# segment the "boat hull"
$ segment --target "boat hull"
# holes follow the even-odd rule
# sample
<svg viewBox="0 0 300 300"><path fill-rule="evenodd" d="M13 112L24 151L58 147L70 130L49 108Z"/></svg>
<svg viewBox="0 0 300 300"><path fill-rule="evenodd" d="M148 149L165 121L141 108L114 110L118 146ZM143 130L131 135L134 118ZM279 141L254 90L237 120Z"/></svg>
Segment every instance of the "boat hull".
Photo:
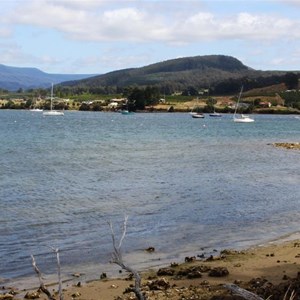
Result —
<svg viewBox="0 0 300 300"><path fill-rule="evenodd" d="M254 120L250 118L238 118L234 119L234 122L239 123L249 123L254 122Z"/></svg>
<svg viewBox="0 0 300 300"><path fill-rule="evenodd" d="M63 116L64 114L64 112L60 111L44 111L43 114L45 116Z"/></svg>
<svg viewBox="0 0 300 300"><path fill-rule="evenodd" d="M211 117L222 117L222 115L218 113L213 113L208 115Z"/></svg>
<svg viewBox="0 0 300 300"><path fill-rule="evenodd" d="M198 113L191 113L192 118L203 118L206 117L202 114Z"/></svg>

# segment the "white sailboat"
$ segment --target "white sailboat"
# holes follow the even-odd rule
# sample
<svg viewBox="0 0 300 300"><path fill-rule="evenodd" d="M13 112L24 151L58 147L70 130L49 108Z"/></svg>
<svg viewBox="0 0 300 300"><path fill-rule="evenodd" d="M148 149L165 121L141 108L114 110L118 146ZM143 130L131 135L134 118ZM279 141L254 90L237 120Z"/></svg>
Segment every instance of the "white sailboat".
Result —
<svg viewBox="0 0 300 300"><path fill-rule="evenodd" d="M214 110L214 112L209 114L210 117L222 117L222 115Z"/></svg>
<svg viewBox="0 0 300 300"><path fill-rule="evenodd" d="M198 109L198 103L199 101L197 97L197 100L196 105L194 105L190 113L190 114L192 117L193 118L203 118L205 117L204 114L201 113L197 111Z"/></svg>
<svg viewBox="0 0 300 300"><path fill-rule="evenodd" d="M32 112L41 112L44 110L42 109L37 108L33 108L29 110Z"/></svg>
<svg viewBox="0 0 300 300"><path fill-rule="evenodd" d="M53 82L52 84L51 91L50 106L50 110L46 111L43 112L43 115L46 116L63 116L64 114L64 112L62 111L53 110L52 108L53 106Z"/></svg>
<svg viewBox="0 0 300 300"><path fill-rule="evenodd" d="M239 104L243 89L243 85L241 88L241 90L236 104L235 111L233 117L233 121L239 123L249 123L254 122L254 119L253 119L246 115L242 114L238 117L236 116L237 112L237 111Z"/></svg>

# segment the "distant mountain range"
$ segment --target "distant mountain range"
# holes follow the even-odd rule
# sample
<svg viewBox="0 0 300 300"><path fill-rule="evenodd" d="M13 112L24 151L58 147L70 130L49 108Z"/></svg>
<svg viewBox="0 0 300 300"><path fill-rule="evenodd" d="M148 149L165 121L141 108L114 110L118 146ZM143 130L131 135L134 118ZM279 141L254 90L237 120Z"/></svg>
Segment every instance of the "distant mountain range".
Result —
<svg viewBox="0 0 300 300"><path fill-rule="evenodd" d="M51 85L51 83L57 84L65 81L74 80L78 80L90 77L96 75L86 74L81 75L77 74L52 74L46 73L36 68L29 68L13 67L0 64L0 89L3 89L11 91L16 91L19 89L23 89L25 90L29 89L42 88L49 88Z"/></svg>
<svg viewBox="0 0 300 300"><path fill-rule="evenodd" d="M0 88L11 90L49 87L51 83L58 84L62 86L86 88L90 90L94 89L100 91L108 91L112 93L118 92L124 88L130 86L136 86L140 87L153 86L158 87L161 91L165 90L166 94L176 91L182 91L190 87L198 89L211 87L216 91L221 93L239 89L242 80L248 84L248 88L257 88L282 82L282 78L288 71L265 71L255 70L245 65L240 61L234 57L221 55L205 55L207 56L184 57L161 62L138 68L123 69L100 75L73 75L51 74L46 73L34 68L19 68L0 65Z"/></svg>

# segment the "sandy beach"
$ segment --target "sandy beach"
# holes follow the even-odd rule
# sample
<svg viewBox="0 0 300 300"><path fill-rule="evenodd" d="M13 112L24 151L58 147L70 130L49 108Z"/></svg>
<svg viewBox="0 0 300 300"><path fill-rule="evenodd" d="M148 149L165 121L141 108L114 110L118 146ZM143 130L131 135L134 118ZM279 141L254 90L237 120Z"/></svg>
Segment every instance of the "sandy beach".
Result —
<svg viewBox="0 0 300 300"><path fill-rule="evenodd" d="M271 299L283 299L287 289L299 293L300 281L300 240L287 240L240 251L225 249L213 256L200 255L186 258L184 262L175 262L163 268L150 270L140 273L142 280L142 292L150 299L230 299L232 294L223 284L234 284L257 294L265 299L271 296ZM134 293L129 290L134 284L134 280L122 272L122 278L103 278L89 282L83 282L79 274L74 274L74 281L63 283L63 294L65 300L77 299L96 300L136 299ZM46 294L30 290L19 290L15 287L4 286L0 295L0 299L22 299L27 293L27 297L33 299L38 296L42 299L47 299ZM58 299L55 286L47 286L48 290Z"/></svg>

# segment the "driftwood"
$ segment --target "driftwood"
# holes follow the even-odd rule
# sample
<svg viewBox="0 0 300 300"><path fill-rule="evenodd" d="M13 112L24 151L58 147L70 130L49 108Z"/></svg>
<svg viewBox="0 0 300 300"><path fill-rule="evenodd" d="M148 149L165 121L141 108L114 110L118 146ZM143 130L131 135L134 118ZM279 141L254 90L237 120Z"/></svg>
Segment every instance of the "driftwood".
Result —
<svg viewBox="0 0 300 300"><path fill-rule="evenodd" d="M235 294L240 296L248 300L264 300L264 299L255 294L244 289L234 284L225 284L224 287L229 290Z"/></svg>
<svg viewBox="0 0 300 300"><path fill-rule="evenodd" d="M264 299L255 294L244 289L234 284L224 284L224 287L232 292L232 293L242 297L248 300L264 300ZM284 296L283 300L294 300L296 297L296 293L293 289L289 296L290 288L289 286ZM267 300L273 299L272 298L271 296L266 299Z"/></svg>
<svg viewBox="0 0 300 300"><path fill-rule="evenodd" d="M33 255L31 255L32 260L32 264L34 269L38 276L40 284L40 290L46 294L49 300L56 300L52 296L48 289L46 287L42 279L42 275L38 267L37 266ZM62 286L61 271L60 260L59 253L59 249L57 248L50 247L55 254L56 252L57 265L58 281L58 285L59 299L62 300L63 300Z"/></svg>
<svg viewBox="0 0 300 300"><path fill-rule="evenodd" d="M121 249L122 243L125 237L126 233L128 216L125 216L123 226L123 230L122 235L118 244L119 245L117 245L114 232L112 223L110 221L109 224L111 232L113 247L114 250L112 254L112 260L111 262L116 264L118 265L124 270L132 274L135 279L135 286L133 290L138 300L144 300L145 298L141 291L141 278L138 272L133 269L129 266L124 263L122 256Z"/></svg>
<svg viewBox="0 0 300 300"><path fill-rule="evenodd" d="M55 300L55 298L53 298L51 294L47 288L46 287L42 279L42 275L38 267L37 266L33 255L31 255L32 261L32 265L34 269L38 276L40 284L40 290L46 294L49 300Z"/></svg>
<svg viewBox="0 0 300 300"><path fill-rule="evenodd" d="M59 253L59 249L57 248L53 248L51 247L52 250L55 254L56 252L57 265L58 281L59 287L58 285L59 299L62 300L63 300L62 286L61 271L60 260Z"/></svg>

